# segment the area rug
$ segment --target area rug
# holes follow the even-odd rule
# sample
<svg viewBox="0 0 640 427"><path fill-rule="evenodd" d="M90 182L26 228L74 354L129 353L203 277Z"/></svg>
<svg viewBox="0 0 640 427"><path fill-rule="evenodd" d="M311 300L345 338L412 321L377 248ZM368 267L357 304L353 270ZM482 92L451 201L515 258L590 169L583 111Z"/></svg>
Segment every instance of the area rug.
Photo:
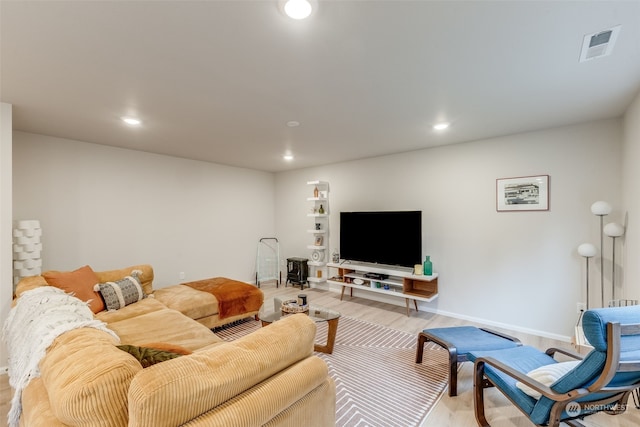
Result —
<svg viewBox="0 0 640 427"><path fill-rule="evenodd" d="M420 427L426 417L442 395L447 383L447 353L432 343L426 343L423 364L415 364L417 336L344 316L340 318L333 354L314 353L327 362L330 374L336 383L336 426L341 427ZM225 341L234 340L260 328L260 322L251 319L214 332ZM327 335L326 322L320 322L315 340L320 344L325 344Z"/></svg>

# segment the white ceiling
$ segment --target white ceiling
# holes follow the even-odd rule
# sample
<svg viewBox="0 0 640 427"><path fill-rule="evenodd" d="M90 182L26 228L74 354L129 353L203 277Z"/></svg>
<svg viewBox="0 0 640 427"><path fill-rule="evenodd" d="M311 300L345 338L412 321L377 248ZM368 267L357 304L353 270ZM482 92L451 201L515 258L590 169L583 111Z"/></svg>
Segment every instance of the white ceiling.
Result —
<svg viewBox="0 0 640 427"><path fill-rule="evenodd" d="M640 0L626 1L319 1L318 11L305 21L294 21L281 15L276 0L248 1L2 1L0 6L1 40L1 101L13 104L14 129L90 142L267 171L280 171L450 144L621 115L640 88ZM578 62L583 35L623 25L612 55L584 63ZM145 124L133 130L118 119L125 114L138 115ZM439 120L452 121L451 129L441 134L430 129ZM292 150L296 160L288 163L281 159L286 150ZM285 126L291 120L302 123L298 128Z"/></svg>

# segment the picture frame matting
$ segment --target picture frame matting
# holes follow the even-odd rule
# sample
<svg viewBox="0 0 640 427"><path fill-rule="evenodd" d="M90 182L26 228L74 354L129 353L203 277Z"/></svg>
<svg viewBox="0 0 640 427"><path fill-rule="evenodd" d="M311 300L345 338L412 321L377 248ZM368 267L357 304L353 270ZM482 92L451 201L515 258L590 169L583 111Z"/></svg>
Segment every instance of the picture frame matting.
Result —
<svg viewBox="0 0 640 427"><path fill-rule="evenodd" d="M550 175L536 175L534 176L528 176L508 178L500 178L496 179L496 209L498 212L521 211L549 211L549 193Z"/></svg>

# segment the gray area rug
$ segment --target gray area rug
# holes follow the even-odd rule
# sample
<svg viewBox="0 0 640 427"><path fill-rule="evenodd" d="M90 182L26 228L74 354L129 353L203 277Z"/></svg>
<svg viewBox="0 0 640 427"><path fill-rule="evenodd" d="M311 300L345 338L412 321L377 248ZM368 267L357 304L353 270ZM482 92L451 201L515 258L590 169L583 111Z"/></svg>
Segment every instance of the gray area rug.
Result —
<svg viewBox="0 0 640 427"><path fill-rule="evenodd" d="M447 353L432 343L426 345L422 364L415 364L417 336L344 316L340 318L334 350L331 355L316 352L328 365L330 374L336 383L336 426L341 427L415 427L420 426L430 411L440 398L447 384ZM216 335L230 342L259 328L260 322L250 319L226 328L215 330ZM327 335L326 322L317 323L318 328L316 338L318 343L325 344Z"/></svg>

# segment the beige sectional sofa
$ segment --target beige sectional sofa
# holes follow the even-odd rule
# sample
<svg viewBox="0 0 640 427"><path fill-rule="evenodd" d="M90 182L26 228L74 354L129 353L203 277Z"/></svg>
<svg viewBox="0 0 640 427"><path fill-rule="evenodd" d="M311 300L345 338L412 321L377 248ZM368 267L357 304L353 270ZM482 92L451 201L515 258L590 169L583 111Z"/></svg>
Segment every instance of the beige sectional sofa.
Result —
<svg viewBox="0 0 640 427"><path fill-rule="evenodd" d="M150 265L139 265L122 269L96 273L101 281L118 280L136 270L141 271L140 280L145 293L151 296L114 311L103 311L95 314L95 318L101 320L120 338L121 344L140 346L150 343L167 343L187 350L191 353L144 368L136 358L116 346L117 340L108 332L85 327L64 332L55 339L40 362L40 376L31 380L22 393L22 413L19 425L32 427L47 426L142 426L146 427L179 426L331 426L335 424L335 386L327 371L326 363L313 354L315 324L306 315L294 315L232 342L224 342L208 328L219 323L214 309L203 307L202 301L213 301L201 292L179 286L154 291L152 287L153 271ZM42 276L24 279L17 285L16 298L29 289L48 285Z"/></svg>

